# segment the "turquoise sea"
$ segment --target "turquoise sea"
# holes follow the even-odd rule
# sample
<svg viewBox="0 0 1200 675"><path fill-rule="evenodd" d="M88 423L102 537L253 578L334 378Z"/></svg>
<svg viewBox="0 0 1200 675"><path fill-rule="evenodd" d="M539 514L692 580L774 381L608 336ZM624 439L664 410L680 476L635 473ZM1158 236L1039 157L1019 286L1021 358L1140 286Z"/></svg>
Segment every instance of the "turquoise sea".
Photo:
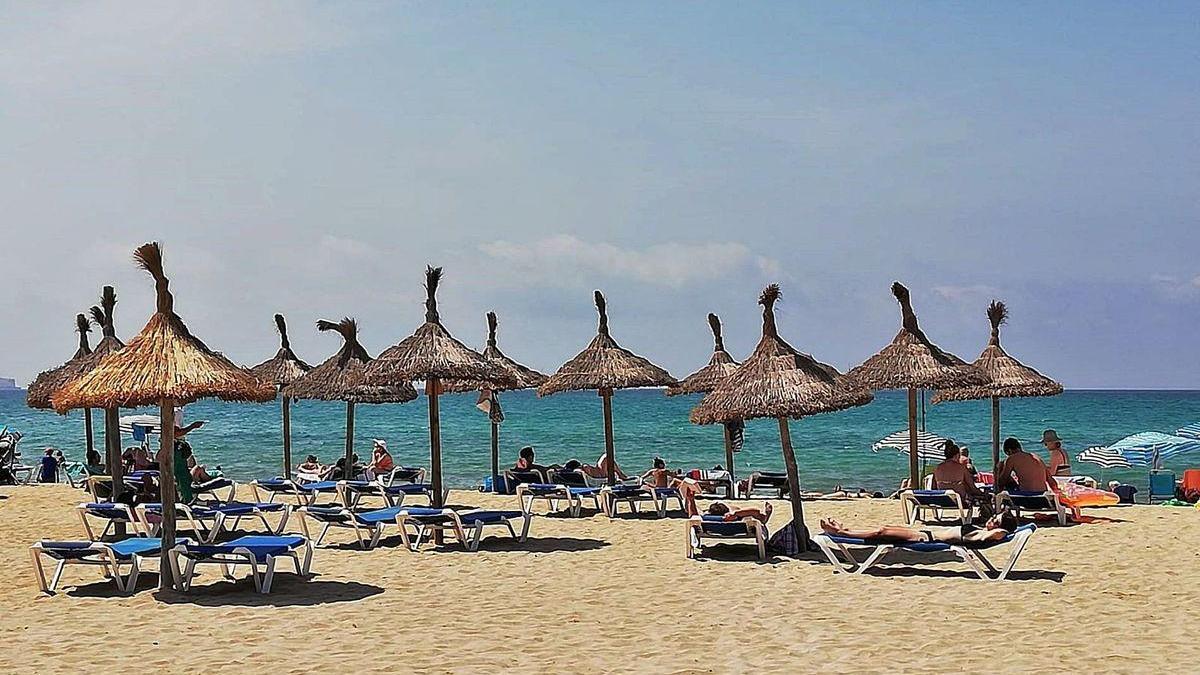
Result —
<svg viewBox="0 0 1200 675"><path fill-rule="evenodd" d="M1053 398L1003 400L1002 433L1020 438L1030 448L1045 452L1037 442L1044 428L1054 427L1065 440L1072 456L1090 445L1109 443L1134 432L1151 430L1169 432L1200 419L1200 391L1071 391ZM894 451L871 452L873 441L907 426L904 392L879 392L872 405L792 422L792 432L805 489L827 489L837 484L883 490L894 487L907 472L907 457ZM645 469L655 455L663 457L672 468L710 467L725 462L721 429L690 424L687 415L699 396L667 398L661 390L618 391L613 400L617 461L628 471ZM502 464L512 464L521 445L535 445L541 462L594 461L603 451L602 402L594 392L566 393L544 398L525 390L502 395L506 419L501 429ZM278 404L238 404L203 400L186 407L185 420L210 420L189 438L202 462L241 480L280 473L280 410ZM441 407L445 474L449 486L477 486L488 471L490 438L487 417L474 407L474 394L444 395ZM360 456L369 456L371 438L385 438L400 463L428 466L428 424L425 398L403 405L359 405L356 409L356 447ZM64 416L25 407L23 394L0 396L0 422L24 433L21 448L27 459L46 446L57 446L71 459L82 459L84 442L82 412ZM345 404L301 400L293 405L293 457L313 453L330 463L344 452ZM927 405L927 430L967 443L982 469L990 452L990 407L987 401ZM754 469L779 470L783 468L776 421L760 420L747 423L744 449L736 457L738 475ZM1145 486L1145 470L1105 471L1104 479L1115 478ZM1176 469L1200 465L1199 456L1177 458ZM1099 467L1080 465L1075 471L1100 477ZM98 437L102 435L102 416L93 412Z"/></svg>

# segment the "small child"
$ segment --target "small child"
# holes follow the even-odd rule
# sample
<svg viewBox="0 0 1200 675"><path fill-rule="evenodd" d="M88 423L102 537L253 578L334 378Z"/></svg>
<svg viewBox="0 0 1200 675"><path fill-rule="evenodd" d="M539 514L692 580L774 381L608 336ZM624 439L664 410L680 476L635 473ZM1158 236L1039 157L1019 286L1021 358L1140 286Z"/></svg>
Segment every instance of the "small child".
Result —
<svg viewBox="0 0 1200 675"><path fill-rule="evenodd" d="M45 454L40 461L40 469L39 482L46 483L56 483L58 478L57 474L60 463L61 452L56 456L56 449L47 447L45 450Z"/></svg>

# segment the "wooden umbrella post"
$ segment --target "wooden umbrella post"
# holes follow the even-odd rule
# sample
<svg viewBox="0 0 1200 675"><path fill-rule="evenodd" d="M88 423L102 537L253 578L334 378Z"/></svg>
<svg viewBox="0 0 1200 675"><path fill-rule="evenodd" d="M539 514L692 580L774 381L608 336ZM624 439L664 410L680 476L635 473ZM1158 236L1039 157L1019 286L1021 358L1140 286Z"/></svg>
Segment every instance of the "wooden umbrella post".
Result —
<svg viewBox="0 0 1200 675"><path fill-rule="evenodd" d="M353 465L354 415L355 405L352 401L347 401L347 412L344 465L341 478L344 480L353 480Z"/></svg>
<svg viewBox="0 0 1200 675"><path fill-rule="evenodd" d="M909 489L920 489L918 469L918 444L917 425L917 392L915 387L908 387L908 394L909 453Z"/></svg>
<svg viewBox="0 0 1200 675"><path fill-rule="evenodd" d="M800 486L798 475L798 470L787 418L779 416L778 420L783 454L788 478L789 496L793 514L792 520L795 533L802 551L808 550L809 536L804 520Z"/></svg>
<svg viewBox="0 0 1200 675"><path fill-rule="evenodd" d="M105 462L111 482L111 490L110 499L115 502L124 489L122 453L119 424L118 408L106 408L103 413L105 440ZM115 532L118 537L124 537L126 533L125 523L117 522L115 526Z"/></svg>
<svg viewBox="0 0 1200 675"><path fill-rule="evenodd" d="M159 590L175 589L174 577L170 563L170 550L175 546L176 522L176 490L174 474L175 401L169 398L160 400L160 429L159 474L160 496L162 508L162 520L160 532L161 544L159 567L160 571Z"/></svg>
<svg viewBox="0 0 1200 675"><path fill-rule="evenodd" d="M282 396L282 430L283 452L283 473L280 475L285 479L291 476L291 467L292 463L291 456L290 417L290 407L291 399L287 396Z"/></svg>
<svg viewBox="0 0 1200 675"><path fill-rule="evenodd" d="M442 463L440 437L440 419L439 406L440 378L432 377L426 380L426 395L428 400L430 435L430 453L432 477L431 484L433 495L433 508L440 508L444 507L443 490ZM439 529L436 543L441 543Z"/></svg>
<svg viewBox="0 0 1200 675"><path fill-rule="evenodd" d="M729 474L731 489L730 499L734 497L736 493L736 478L734 472L734 455L732 435L727 424L722 424L724 435L724 440L726 460L726 468Z"/></svg>
<svg viewBox="0 0 1200 675"><path fill-rule="evenodd" d="M613 432L613 423L611 397L614 391L610 388L603 388L598 392L603 402L603 409L605 432L605 444L607 483L611 486L616 484L615 471L615 450Z"/></svg>
<svg viewBox="0 0 1200 675"><path fill-rule="evenodd" d="M992 422L992 445L993 467L998 467L1000 463L1000 400L998 396L991 396ZM1000 477L996 476L997 480Z"/></svg>
<svg viewBox="0 0 1200 675"><path fill-rule="evenodd" d="M499 472L499 425L493 421L491 424L491 471L493 492L497 491Z"/></svg>
<svg viewBox="0 0 1200 675"><path fill-rule="evenodd" d="M92 408L84 408L85 444L86 451L85 456L85 464L87 458L91 455L94 450L94 438L92 412Z"/></svg>

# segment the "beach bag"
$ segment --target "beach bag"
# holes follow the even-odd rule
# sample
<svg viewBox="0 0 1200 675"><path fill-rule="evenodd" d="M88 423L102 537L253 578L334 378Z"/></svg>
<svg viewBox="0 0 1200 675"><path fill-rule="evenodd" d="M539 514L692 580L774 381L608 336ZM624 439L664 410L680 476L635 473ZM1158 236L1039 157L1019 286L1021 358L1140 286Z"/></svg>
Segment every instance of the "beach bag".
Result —
<svg viewBox="0 0 1200 675"><path fill-rule="evenodd" d="M0 485L16 485L17 482L13 473L7 468L0 468Z"/></svg>
<svg viewBox="0 0 1200 675"><path fill-rule="evenodd" d="M768 549L776 553L789 556L795 556L802 552L802 548L797 537L793 523L789 522L774 533L770 538L768 542Z"/></svg>

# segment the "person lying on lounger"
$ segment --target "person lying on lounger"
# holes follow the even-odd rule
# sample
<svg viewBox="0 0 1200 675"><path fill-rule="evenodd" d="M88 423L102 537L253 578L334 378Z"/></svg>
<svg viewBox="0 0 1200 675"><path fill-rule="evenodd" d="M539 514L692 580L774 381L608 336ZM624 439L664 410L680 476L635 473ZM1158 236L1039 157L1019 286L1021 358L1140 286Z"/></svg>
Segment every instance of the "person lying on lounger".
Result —
<svg viewBox="0 0 1200 675"><path fill-rule="evenodd" d="M735 510L731 509L727 504L718 501L709 505L703 515L721 516L725 522L737 521L748 517L758 520L765 525L768 521L773 511L773 506L769 502L765 502L762 510L752 507ZM673 482L672 487L676 487L679 491L684 503L686 513L689 517L702 515L695 500L702 492L700 485L694 479L678 479Z"/></svg>
<svg viewBox="0 0 1200 675"><path fill-rule="evenodd" d="M584 464L580 468L583 472L591 478L600 479L607 479L607 458L604 453L597 459L595 466ZM615 461L613 467L615 479L622 481L627 480L628 476L624 473Z"/></svg>
<svg viewBox="0 0 1200 675"><path fill-rule="evenodd" d="M331 471L333 467L320 463L316 455L309 454L302 463L297 466L297 473L315 476L319 478L323 478Z"/></svg>
<svg viewBox="0 0 1200 675"><path fill-rule="evenodd" d="M1006 511L990 518L983 527L970 524L957 526L927 526L919 528L910 526L848 527L833 519L822 520L820 524L823 531L830 535L864 540L874 543L938 542L951 544L982 543L1002 540L1016 529L1019 524L1015 516Z"/></svg>

